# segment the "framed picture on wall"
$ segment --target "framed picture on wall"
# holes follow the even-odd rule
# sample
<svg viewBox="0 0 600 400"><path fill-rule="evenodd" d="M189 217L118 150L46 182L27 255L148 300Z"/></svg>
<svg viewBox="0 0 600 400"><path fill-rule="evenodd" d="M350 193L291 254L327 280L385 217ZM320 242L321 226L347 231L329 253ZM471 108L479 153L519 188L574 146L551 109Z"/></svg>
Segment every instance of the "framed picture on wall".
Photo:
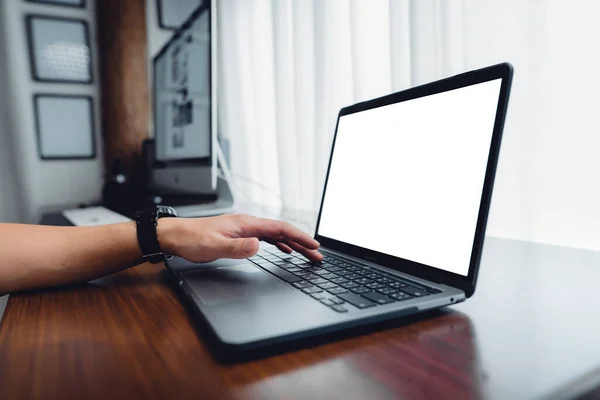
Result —
<svg viewBox="0 0 600 400"><path fill-rule="evenodd" d="M159 26L164 29L176 30L188 19L194 10L202 4L203 0L162 0L156 0L157 4L157 13ZM209 0L204 0L205 1L211 1Z"/></svg>
<svg viewBox="0 0 600 400"><path fill-rule="evenodd" d="M94 111L93 99L89 96L57 94L36 94L33 98L34 103L35 123L39 157L43 160L91 159L96 157Z"/></svg>
<svg viewBox="0 0 600 400"><path fill-rule="evenodd" d="M86 0L25 0L25 1L33 3L55 5L73 7L81 8L85 8L86 6Z"/></svg>
<svg viewBox="0 0 600 400"><path fill-rule="evenodd" d="M89 29L86 21L77 19L61 18L36 15L27 15L26 19L31 70L33 79L42 82L73 83L92 83L92 55L89 37Z"/></svg>

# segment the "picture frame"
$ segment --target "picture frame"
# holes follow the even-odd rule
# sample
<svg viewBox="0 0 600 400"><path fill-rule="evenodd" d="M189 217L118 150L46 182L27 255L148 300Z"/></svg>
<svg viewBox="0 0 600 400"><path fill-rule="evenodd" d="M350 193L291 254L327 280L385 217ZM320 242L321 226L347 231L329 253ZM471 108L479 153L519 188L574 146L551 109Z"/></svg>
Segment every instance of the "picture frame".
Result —
<svg viewBox="0 0 600 400"><path fill-rule="evenodd" d="M159 27L166 30L176 30L187 20L194 10L198 8L205 0L156 0L157 16Z"/></svg>
<svg viewBox="0 0 600 400"><path fill-rule="evenodd" d="M76 8L86 8L86 0L25 0L26 2L39 4L50 5L69 7Z"/></svg>
<svg viewBox="0 0 600 400"><path fill-rule="evenodd" d="M32 79L38 82L59 83L92 84L94 79L92 66L93 60L88 23L84 20L72 18L28 14L25 16L27 29L29 59Z"/></svg>
<svg viewBox="0 0 600 400"><path fill-rule="evenodd" d="M33 97L34 119L37 143L38 155L41 160L65 160L92 159L96 158L96 134L94 100L90 95L80 95L45 93L36 93Z"/></svg>

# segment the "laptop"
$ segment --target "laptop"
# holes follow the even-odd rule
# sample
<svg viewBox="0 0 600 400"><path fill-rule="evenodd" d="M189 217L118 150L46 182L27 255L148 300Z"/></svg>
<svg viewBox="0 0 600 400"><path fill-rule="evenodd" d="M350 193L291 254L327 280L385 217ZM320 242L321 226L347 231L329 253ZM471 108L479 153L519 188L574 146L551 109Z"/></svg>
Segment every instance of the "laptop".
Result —
<svg viewBox="0 0 600 400"><path fill-rule="evenodd" d="M167 264L181 295L190 306L188 311L208 326L217 343L233 350L254 350L329 333L334 335L348 329L395 319L462 302L474 295L512 77L512 65L504 63L462 74L343 108L339 113L314 238L320 242L324 260L313 264L298 253L285 254L273 246L266 246L256 255L246 260L224 259L204 264L193 264L175 256Z"/></svg>

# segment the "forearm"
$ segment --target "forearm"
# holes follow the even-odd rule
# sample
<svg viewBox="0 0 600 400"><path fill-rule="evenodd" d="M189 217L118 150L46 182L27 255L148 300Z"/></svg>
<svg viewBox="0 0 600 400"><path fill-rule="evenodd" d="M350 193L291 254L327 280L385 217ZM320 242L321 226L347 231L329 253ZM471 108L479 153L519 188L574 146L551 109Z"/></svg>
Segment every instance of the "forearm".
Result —
<svg viewBox="0 0 600 400"><path fill-rule="evenodd" d="M93 227L57 227L11 224L0 224L0 287L0 294L33 288L77 282L83 282L113 273L131 266L140 260L142 255L137 240L135 222Z"/></svg>
<svg viewBox="0 0 600 400"><path fill-rule="evenodd" d="M137 240L137 227L135 222L93 227L58 227L11 224L0 224L0 295L21 290L87 281L125 269L141 261L142 253ZM284 222L239 215L231 215L209 218L192 219L182 218L160 218L157 223L156 234L161 249L164 253L180 256L190 261L199 263L212 261L219 258L247 258L259 251L259 238L274 244L287 253L297 250L313 261L320 261L323 257L317 250L320 244L301 231Z"/></svg>

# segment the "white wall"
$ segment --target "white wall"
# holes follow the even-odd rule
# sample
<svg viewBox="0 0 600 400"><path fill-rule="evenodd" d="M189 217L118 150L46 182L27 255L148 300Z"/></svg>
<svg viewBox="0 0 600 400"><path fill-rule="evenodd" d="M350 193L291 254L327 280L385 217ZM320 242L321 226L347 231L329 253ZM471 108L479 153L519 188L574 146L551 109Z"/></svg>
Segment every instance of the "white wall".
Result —
<svg viewBox="0 0 600 400"><path fill-rule="evenodd" d="M156 2L148 0L146 2L146 28L147 34L148 74L149 92L151 104L152 104L153 88L153 66L152 59L168 41L173 35L174 31L162 29L159 26ZM150 137L154 136L153 120L151 117L150 126Z"/></svg>
<svg viewBox="0 0 600 400"><path fill-rule="evenodd" d="M0 78L7 83L3 98L8 99L7 113L10 117L12 143L12 152L16 158L14 167L19 185L19 192L24 213L23 218L24 222L38 222L42 210L57 210L83 203L100 200L103 177L102 149L100 123L98 81L99 77L96 41L95 0L88 0L85 9L36 4L18 0L3 0L3 9L0 15L0 24L4 33L6 71ZM34 82L31 77L31 69L29 64L25 17L29 13L33 13L83 19L88 22L92 47L94 85L73 84L55 84ZM95 105L96 139L97 158L92 160L54 161L43 161L38 158L32 97L34 93L52 93L92 95Z"/></svg>

